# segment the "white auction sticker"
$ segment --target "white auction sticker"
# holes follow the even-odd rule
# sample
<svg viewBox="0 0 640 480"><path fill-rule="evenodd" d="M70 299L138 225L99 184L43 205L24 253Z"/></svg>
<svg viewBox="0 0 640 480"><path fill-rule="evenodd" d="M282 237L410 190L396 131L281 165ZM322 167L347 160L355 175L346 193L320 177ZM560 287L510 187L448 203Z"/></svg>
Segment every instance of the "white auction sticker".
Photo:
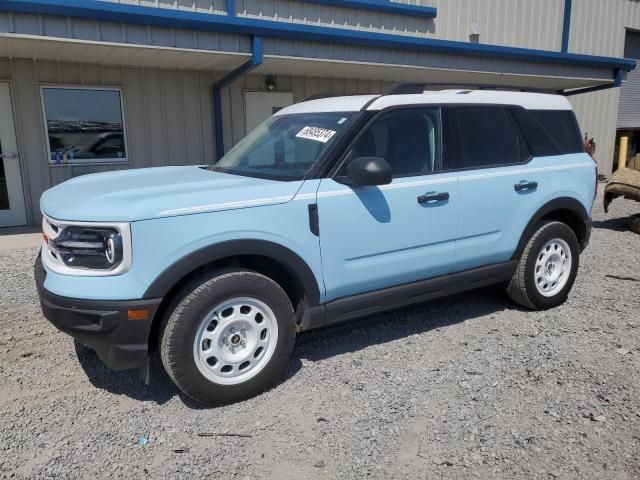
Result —
<svg viewBox="0 0 640 480"><path fill-rule="evenodd" d="M318 127L306 126L296 134L296 138L302 138L316 141L320 142L325 143L331 139L335 135L336 131Z"/></svg>

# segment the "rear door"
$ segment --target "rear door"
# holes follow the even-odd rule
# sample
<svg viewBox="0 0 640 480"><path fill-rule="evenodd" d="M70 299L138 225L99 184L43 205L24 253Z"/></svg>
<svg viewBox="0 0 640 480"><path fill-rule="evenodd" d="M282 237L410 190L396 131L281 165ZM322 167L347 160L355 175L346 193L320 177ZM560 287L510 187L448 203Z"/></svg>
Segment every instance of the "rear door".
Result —
<svg viewBox="0 0 640 480"><path fill-rule="evenodd" d="M538 165L529 152L529 148L508 107L479 105L450 107L444 110L447 153L444 168L449 171L457 172L459 181L460 207L458 231L453 270L459 272L482 266L508 261L513 254L523 230L538 206L549 190L543 165Z"/></svg>
<svg viewBox="0 0 640 480"><path fill-rule="evenodd" d="M440 107L421 107L397 109L379 113L361 133L347 153L346 161L338 177L343 173L348 161L360 157L384 157L393 169L393 181L390 185L360 187L344 185L331 178L321 180L317 196L321 250L327 301L446 274L451 271L455 244L459 198L456 174L438 174L441 151L441 130Z"/></svg>

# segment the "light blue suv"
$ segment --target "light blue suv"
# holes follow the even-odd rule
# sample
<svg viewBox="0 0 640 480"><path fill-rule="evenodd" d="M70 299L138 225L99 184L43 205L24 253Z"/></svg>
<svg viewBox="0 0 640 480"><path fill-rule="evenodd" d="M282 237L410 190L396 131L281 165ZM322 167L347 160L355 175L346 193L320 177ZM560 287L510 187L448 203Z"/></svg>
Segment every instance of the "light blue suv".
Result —
<svg viewBox="0 0 640 480"><path fill-rule="evenodd" d="M203 404L221 404L246 398L271 387L288 364L297 332L491 284L503 285L513 300L532 309L548 309L564 302L574 282L580 254L589 240L596 181L596 165L585 152L575 117L565 97L544 94L482 90L445 90L424 92L315 99L285 108L263 123L214 165L153 168L87 175L66 182L45 192L41 200L44 242L35 269L44 315L57 327L93 349L110 369L147 369L150 352L159 350L164 368L181 391Z"/></svg>

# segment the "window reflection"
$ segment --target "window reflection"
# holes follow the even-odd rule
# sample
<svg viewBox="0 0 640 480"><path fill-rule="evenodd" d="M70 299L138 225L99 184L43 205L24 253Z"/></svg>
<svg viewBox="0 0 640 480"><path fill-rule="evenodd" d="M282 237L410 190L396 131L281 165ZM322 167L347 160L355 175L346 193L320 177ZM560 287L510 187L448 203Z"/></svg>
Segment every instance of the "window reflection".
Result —
<svg viewBox="0 0 640 480"><path fill-rule="evenodd" d="M50 154L49 163L54 164L126 161L127 157L123 121L121 91L114 89L93 89L45 87L42 91Z"/></svg>

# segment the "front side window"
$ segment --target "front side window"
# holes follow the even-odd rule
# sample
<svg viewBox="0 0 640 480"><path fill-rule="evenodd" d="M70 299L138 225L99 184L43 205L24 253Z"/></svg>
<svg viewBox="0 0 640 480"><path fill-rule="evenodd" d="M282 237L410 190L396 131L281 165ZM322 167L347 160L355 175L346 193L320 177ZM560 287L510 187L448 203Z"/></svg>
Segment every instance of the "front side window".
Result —
<svg viewBox="0 0 640 480"><path fill-rule="evenodd" d="M278 180L298 180L303 178L311 168L337 139L345 132L355 113L310 113L275 116L268 119L243 139L221 159L209 168L214 171L239 175Z"/></svg>
<svg viewBox="0 0 640 480"><path fill-rule="evenodd" d="M380 157L385 159L391 167L393 178L424 175L431 173L437 168L437 161L439 154L440 108L409 108L400 110L393 110L382 114L369 125L357 139L347 155L346 165L351 160L361 157Z"/></svg>
<svg viewBox="0 0 640 480"><path fill-rule="evenodd" d="M126 162L127 158L121 90L115 89L101 89L42 87L42 97L48 142L50 164L64 164Z"/></svg>
<svg viewBox="0 0 640 480"><path fill-rule="evenodd" d="M446 132L445 136L446 148L444 156L444 170L457 169L468 169L492 167L517 164L526 161L530 154L525 141L506 108L489 106L450 107L445 115Z"/></svg>

